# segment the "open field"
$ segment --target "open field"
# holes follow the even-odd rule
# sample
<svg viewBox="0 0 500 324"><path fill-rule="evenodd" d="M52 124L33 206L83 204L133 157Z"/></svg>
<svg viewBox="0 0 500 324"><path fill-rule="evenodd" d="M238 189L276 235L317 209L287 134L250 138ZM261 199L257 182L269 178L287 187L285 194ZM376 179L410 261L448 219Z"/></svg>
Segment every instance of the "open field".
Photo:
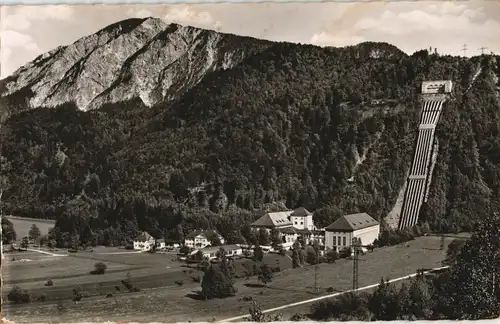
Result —
<svg viewBox="0 0 500 324"><path fill-rule="evenodd" d="M12 216L3 216L10 220L13 223L14 229L17 235L17 242L21 242L21 241L24 236L28 236L30 228L34 223L40 230L42 235L48 234L49 229L53 228L55 224L55 220L50 220L29 218Z"/></svg>
<svg viewBox="0 0 500 324"><path fill-rule="evenodd" d="M322 264L318 266L318 283L321 288L319 293L313 292L314 278L314 267L310 266L302 268L292 269L277 274L269 287L256 287L245 284L257 284L257 279L238 279L235 285L238 290L236 297L219 300L201 301L191 297L200 289L200 284L187 280L183 286L171 286L134 293L121 294L111 298L93 297L85 299L76 305L67 301L64 306L50 301L17 306L5 305L4 310L8 318L17 322L29 322L33 317L40 321L49 321L58 315L58 320L101 321L105 320L174 322L181 321L210 321L214 316L219 319L246 314L251 304L240 299L245 296L251 296L265 308L271 308L311 298L317 296L326 295L325 288L331 287L338 291L350 290L352 283L352 260L342 259L333 264ZM413 273L419 268L430 268L440 266L447 250L439 250L440 237L428 236L411 241L408 246L402 245L377 249L373 252L360 257L360 268L359 283L360 287L378 283L381 277L394 278ZM449 244L454 237L447 237L445 243ZM165 279L170 276L165 274Z"/></svg>

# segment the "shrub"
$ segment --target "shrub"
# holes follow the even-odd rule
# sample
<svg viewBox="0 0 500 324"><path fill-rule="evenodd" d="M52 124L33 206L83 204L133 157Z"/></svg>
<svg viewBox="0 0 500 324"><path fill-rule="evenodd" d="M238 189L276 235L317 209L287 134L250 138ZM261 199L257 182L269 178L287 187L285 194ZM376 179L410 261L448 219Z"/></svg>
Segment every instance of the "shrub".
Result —
<svg viewBox="0 0 500 324"><path fill-rule="evenodd" d="M129 250L133 250L134 248L133 244L127 244L125 247L125 249Z"/></svg>
<svg viewBox="0 0 500 324"><path fill-rule="evenodd" d="M301 313L297 313L293 315L290 320L293 321L307 321L308 319L307 315Z"/></svg>
<svg viewBox="0 0 500 324"><path fill-rule="evenodd" d="M130 289L129 288L129 292L140 292L141 290L139 287L135 286L133 287Z"/></svg>
<svg viewBox="0 0 500 324"><path fill-rule="evenodd" d="M181 286L185 283L181 280L176 280L175 283L180 286Z"/></svg>
<svg viewBox="0 0 500 324"><path fill-rule="evenodd" d="M46 295L43 294L39 296L38 299L39 301L44 302L45 302L47 298Z"/></svg>
<svg viewBox="0 0 500 324"><path fill-rule="evenodd" d="M328 293L332 293L336 290L332 287L328 287L327 289L326 287L326 292Z"/></svg>
<svg viewBox="0 0 500 324"><path fill-rule="evenodd" d="M17 286L14 286L9 293L7 297L8 300L12 302L17 304L24 303L29 303L31 300L31 296L27 290L24 290Z"/></svg>
<svg viewBox="0 0 500 324"><path fill-rule="evenodd" d="M106 298L114 297L113 296L113 294L112 293L108 293L106 296Z"/></svg>
<svg viewBox="0 0 500 324"><path fill-rule="evenodd" d="M53 286L53 282L50 278L45 284L45 286Z"/></svg>
<svg viewBox="0 0 500 324"><path fill-rule="evenodd" d="M251 296L245 296L241 299L244 301L252 301L253 299L253 297Z"/></svg>
<svg viewBox="0 0 500 324"><path fill-rule="evenodd" d="M93 274L104 274L107 268L107 267L103 262L99 262L94 265L94 270L89 273Z"/></svg>

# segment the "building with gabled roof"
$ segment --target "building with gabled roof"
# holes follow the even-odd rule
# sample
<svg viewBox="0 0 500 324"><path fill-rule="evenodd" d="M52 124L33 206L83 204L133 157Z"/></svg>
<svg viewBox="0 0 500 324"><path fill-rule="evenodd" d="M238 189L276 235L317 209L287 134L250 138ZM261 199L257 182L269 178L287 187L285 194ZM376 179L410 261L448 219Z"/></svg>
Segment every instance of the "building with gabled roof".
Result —
<svg viewBox="0 0 500 324"><path fill-rule="evenodd" d="M353 238L357 238L360 239L363 245L368 245L373 243L379 237L380 231L380 226L379 222L366 213L356 213L342 216L325 228L325 247L339 251L351 247Z"/></svg>
<svg viewBox="0 0 500 324"><path fill-rule="evenodd" d="M216 230L204 230L200 229L192 232L185 236L184 244L191 248L204 248L211 245L210 239L213 235L217 235L221 244L225 244L225 240Z"/></svg>
<svg viewBox="0 0 500 324"><path fill-rule="evenodd" d="M159 240L155 238L150 234L145 231L141 233L134 239L133 244L135 250L149 251L150 250L154 247L161 248L165 247L165 240L163 239L159 239Z"/></svg>
<svg viewBox="0 0 500 324"><path fill-rule="evenodd" d="M291 227L293 224L290 219L290 215L293 211L285 211L283 212L270 212L265 214L254 222L250 224L251 227L257 229L263 228L268 229L277 228Z"/></svg>

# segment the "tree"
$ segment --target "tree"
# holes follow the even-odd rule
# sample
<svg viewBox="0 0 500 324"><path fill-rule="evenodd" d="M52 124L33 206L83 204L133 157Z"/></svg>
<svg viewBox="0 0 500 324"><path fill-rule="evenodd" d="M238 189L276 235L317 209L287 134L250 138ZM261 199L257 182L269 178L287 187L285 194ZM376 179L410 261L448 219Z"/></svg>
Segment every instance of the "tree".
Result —
<svg viewBox="0 0 500 324"><path fill-rule="evenodd" d="M254 259L259 262L261 262L263 260L264 254L262 249L259 244L254 247Z"/></svg>
<svg viewBox="0 0 500 324"><path fill-rule="evenodd" d="M36 224L33 224L30 229L29 234L29 239L35 241L41 236L41 232L39 228L38 228Z"/></svg>
<svg viewBox="0 0 500 324"><path fill-rule="evenodd" d="M24 236L26 237L23 237L20 247L23 249L27 250L27 249L29 245L29 241L28 237Z"/></svg>
<svg viewBox="0 0 500 324"><path fill-rule="evenodd" d="M212 264L205 272L203 277L201 286L203 296L208 299L217 298L224 298L232 296L236 293L236 289L234 288L233 283L230 276L227 272L223 271L221 265Z"/></svg>
<svg viewBox="0 0 500 324"><path fill-rule="evenodd" d="M94 270L90 273L95 274L104 274L107 268L107 265L102 262L96 262L94 266Z"/></svg>
<svg viewBox="0 0 500 324"><path fill-rule="evenodd" d="M300 267L301 265L299 254L300 250L294 249L293 248L292 255L292 267L295 268Z"/></svg>
<svg viewBox="0 0 500 324"><path fill-rule="evenodd" d="M333 263L337 260L339 259L339 253L335 250L331 250L326 253L326 258L329 263Z"/></svg>
<svg viewBox="0 0 500 324"><path fill-rule="evenodd" d="M443 261L443 265L449 265L453 264L456 260L458 255L464 246L466 241L465 239L454 239L448 246L448 247L445 260Z"/></svg>
<svg viewBox="0 0 500 324"><path fill-rule="evenodd" d="M281 247L283 242L281 234L276 228L273 228L270 233L270 239L272 247L277 251L278 251L280 247Z"/></svg>
<svg viewBox="0 0 500 324"><path fill-rule="evenodd" d="M258 232L258 244L261 245L265 246L269 245L270 241L270 237L268 231L265 229L261 228Z"/></svg>
<svg viewBox="0 0 500 324"><path fill-rule="evenodd" d="M500 306L494 279L497 274L500 273L499 261L500 241L500 217L498 213L494 212L491 216L484 219L477 226L475 231L470 238L464 245L461 251L458 255L455 263L451 265L448 286L447 284L446 292L450 298L450 314L453 319L475 320L480 319L498 318L500 310Z"/></svg>
<svg viewBox="0 0 500 324"><path fill-rule="evenodd" d="M11 290L7 296L7 299L12 302L17 304L22 303L29 303L31 300L31 296L27 290L22 289L18 286L14 286Z"/></svg>
<svg viewBox="0 0 500 324"><path fill-rule="evenodd" d="M9 244L16 240L17 236L13 226L12 222L5 217L1 217L1 223L2 229L1 233L2 237L2 243L5 244Z"/></svg>
<svg viewBox="0 0 500 324"><path fill-rule="evenodd" d="M398 315L398 297L393 285L391 285L382 278L380 284L370 297L369 300L369 308L374 315L377 320L385 321L392 320L396 320Z"/></svg>
<svg viewBox="0 0 500 324"><path fill-rule="evenodd" d="M271 269L268 265L264 264L260 266L260 273L258 274L258 278L265 286L273 280L273 273Z"/></svg>
<svg viewBox="0 0 500 324"><path fill-rule="evenodd" d="M187 255L191 250L191 248L185 245L184 245L180 247L179 252L182 254Z"/></svg>

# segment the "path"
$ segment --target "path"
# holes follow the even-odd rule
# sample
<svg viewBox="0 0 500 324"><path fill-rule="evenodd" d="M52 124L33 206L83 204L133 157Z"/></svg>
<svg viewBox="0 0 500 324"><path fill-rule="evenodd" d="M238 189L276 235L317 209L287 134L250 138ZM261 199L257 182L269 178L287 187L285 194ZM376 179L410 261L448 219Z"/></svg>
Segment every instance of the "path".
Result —
<svg viewBox="0 0 500 324"><path fill-rule="evenodd" d="M267 313L272 312L305 304L315 302L321 300L340 296L340 295L348 293L353 291L353 289L345 291L331 294L306 300L285 305L269 309L264 310L263 313ZM406 280L411 278L417 276L417 272L409 275L389 280L388 282L391 283L397 282L402 280ZM246 314L219 321L217 322L228 322L245 319L250 315ZM381 283L373 284L359 288L358 287L358 291L361 291L371 289L376 287ZM448 268L448 266L443 266L445 267L433 268L432 270L424 271L424 274L434 271Z"/></svg>
<svg viewBox="0 0 500 324"><path fill-rule="evenodd" d="M67 256L67 254L58 254L46 251L36 249L28 248L27 251L35 252L52 256L57 257L57 256L61 257L63 256Z"/></svg>

